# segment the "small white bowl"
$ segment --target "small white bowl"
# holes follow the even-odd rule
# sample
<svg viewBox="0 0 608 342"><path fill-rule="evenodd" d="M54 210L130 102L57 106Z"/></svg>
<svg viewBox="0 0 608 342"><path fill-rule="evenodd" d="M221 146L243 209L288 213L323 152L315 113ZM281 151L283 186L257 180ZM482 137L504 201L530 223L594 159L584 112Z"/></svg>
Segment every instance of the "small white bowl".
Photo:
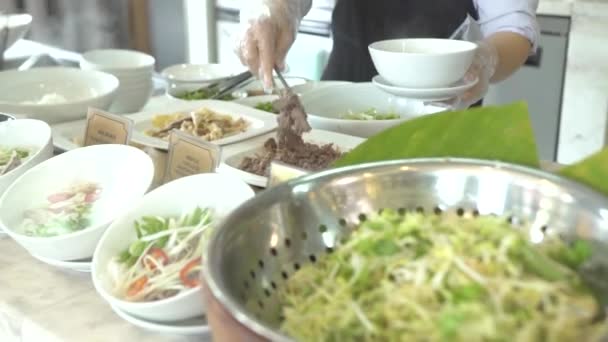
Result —
<svg viewBox="0 0 608 342"><path fill-rule="evenodd" d="M176 84L183 83L210 83L222 78L233 76L241 73L246 70L244 67L238 68L225 64L210 64L183 64L173 65L166 68L160 74L169 81Z"/></svg>
<svg viewBox="0 0 608 342"><path fill-rule="evenodd" d="M477 44L465 41L445 39L393 39L373 43L368 47L372 60L379 74L392 84L398 86L412 88L422 88L445 87L461 80L472 63L477 49Z"/></svg>
<svg viewBox="0 0 608 342"><path fill-rule="evenodd" d="M93 107L105 110L109 108L114 98L119 85L118 79L112 75L97 71L86 71L73 68L54 67L36 68L24 71L11 70L0 72L0 111L19 115L44 121L50 124L76 120L85 118L89 107ZM66 100L56 104L50 103L45 104L23 103L40 101L43 97L55 94L64 98Z"/></svg>
<svg viewBox="0 0 608 342"><path fill-rule="evenodd" d="M214 209L214 220L220 221L241 204L254 196L253 190L241 180L232 176L220 174L200 174L179 179L164 185L147 194L127 213L115 220L100 240L93 257L92 272L93 282L97 291L110 305L135 316L150 320L162 322L175 321L191 318L205 313L206 309L199 288L190 289L170 298L148 302L131 302L117 298L113 293L112 280L108 274L108 265L112 258L116 256L130 245L137 237L132 223L143 216L179 216L186 210L194 209L196 206Z"/></svg>
<svg viewBox="0 0 608 342"><path fill-rule="evenodd" d="M0 146L14 148L21 147L31 149L31 154L21 165L7 173L0 176L0 197L8 187L18 178L28 170L53 156L52 130L48 124L40 120L26 119L19 120L12 120L0 122Z"/></svg>
<svg viewBox="0 0 608 342"><path fill-rule="evenodd" d="M85 52L80 62L81 69L89 69L102 70L110 73L127 74L136 74L142 72L150 72L154 69L155 61L154 57L144 53L132 50L112 49L102 49Z"/></svg>
<svg viewBox="0 0 608 342"><path fill-rule="evenodd" d="M23 38L28 31L31 25L32 20L32 16L29 14L10 14L6 15L0 15L0 32L8 26L8 33L6 43L5 50L8 50L15 43L19 40Z"/></svg>
<svg viewBox="0 0 608 342"><path fill-rule="evenodd" d="M370 83L353 83L349 84L325 88L312 91L301 96L301 101L308 114L308 120L313 128L331 131L354 136L366 138L413 118L447 110L441 107L426 105L421 101L396 97L385 93ZM375 108L378 112L394 112L400 115L400 119L388 120L353 120L340 118L349 111L360 112Z"/></svg>
<svg viewBox="0 0 608 342"><path fill-rule="evenodd" d="M32 254L45 258L64 261L90 258L93 254L96 246L103 233L112 221L128 208L146 192L152 181L154 174L154 167L151 158L143 151L134 147L123 145L94 145L77 149L67 152L45 161L27 171L11 185L0 199L0 226L18 243ZM72 185L78 181L88 181L97 183L101 188L101 195L98 201L94 204L90 218L91 224L87 228L73 233L52 237L37 237L27 236L18 230L26 210L43 206L48 196Z"/></svg>

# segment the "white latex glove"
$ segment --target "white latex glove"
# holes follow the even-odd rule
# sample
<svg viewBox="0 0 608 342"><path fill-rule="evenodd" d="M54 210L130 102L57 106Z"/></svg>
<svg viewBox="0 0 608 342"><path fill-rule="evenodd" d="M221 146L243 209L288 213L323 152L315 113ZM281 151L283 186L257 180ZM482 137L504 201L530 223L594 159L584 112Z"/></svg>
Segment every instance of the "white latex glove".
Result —
<svg viewBox="0 0 608 342"><path fill-rule="evenodd" d="M483 98L489 89L490 81L496 70L499 60L498 52L493 45L483 41L478 43L478 48L473 62L469 69L465 75L465 81L472 81L477 78L480 78L477 84L453 102L452 106L456 109L462 109L467 108L474 104Z"/></svg>
<svg viewBox="0 0 608 342"><path fill-rule="evenodd" d="M266 90L273 88L273 69L275 65L283 70L285 66L285 59L288 51L295 39L300 21L310 8L312 0L249 0L243 2L244 4L240 11L241 35L238 40L238 45L236 51L243 65L248 66L251 72L261 78Z"/></svg>

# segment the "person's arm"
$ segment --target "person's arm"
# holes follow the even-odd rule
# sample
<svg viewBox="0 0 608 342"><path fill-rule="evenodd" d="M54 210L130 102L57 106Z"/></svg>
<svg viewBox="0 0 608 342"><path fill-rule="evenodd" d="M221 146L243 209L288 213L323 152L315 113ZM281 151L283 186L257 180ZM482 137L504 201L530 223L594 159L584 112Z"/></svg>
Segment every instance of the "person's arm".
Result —
<svg viewBox="0 0 608 342"><path fill-rule="evenodd" d="M536 50L540 34L536 16L536 10L538 6L538 0L506 0L502 1L490 0L474 0L479 16L480 28L484 38L479 44L479 48L473 64L467 74L467 79L471 80L475 78L479 79L478 84L462 96L460 106L465 107L469 106L480 100L487 92L490 83L495 83L506 79L519 69L525 62L528 56Z"/></svg>
<svg viewBox="0 0 608 342"><path fill-rule="evenodd" d="M490 80L493 83L502 81L509 77L523 65L529 55L532 45L528 39L519 34L511 32L497 32L483 40L491 45L496 49L498 62L496 66L496 69Z"/></svg>
<svg viewBox="0 0 608 342"><path fill-rule="evenodd" d="M273 69L275 65L282 69L284 65L285 58L289 49L293 43L301 20L311 8L313 0L249 0L243 2L243 6L240 11L240 22L242 26L242 33L237 46L237 52L243 64L247 66L254 75L258 75L263 81L265 88L271 88Z"/></svg>
<svg viewBox="0 0 608 342"><path fill-rule="evenodd" d="M536 16L539 0L506 0L502 1L490 0L475 0L479 16L479 22L482 33L485 37L484 41L492 45L498 53L498 63L491 82L498 82L507 78L521 67L529 55L536 50L540 34Z"/></svg>

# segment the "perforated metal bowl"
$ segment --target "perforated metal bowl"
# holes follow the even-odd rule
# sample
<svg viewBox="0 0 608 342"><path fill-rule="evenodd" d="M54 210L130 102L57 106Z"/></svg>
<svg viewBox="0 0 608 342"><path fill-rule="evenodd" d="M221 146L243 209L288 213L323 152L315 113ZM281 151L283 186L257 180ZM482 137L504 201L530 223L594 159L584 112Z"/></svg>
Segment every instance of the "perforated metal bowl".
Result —
<svg viewBox="0 0 608 342"><path fill-rule="evenodd" d="M558 234L565 239L575 237L594 241L594 257L605 259L604 247L608 240L608 199L582 185L543 171L496 162L459 159L420 159L377 163L332 170L304 177L267 190L244 204L223 222L212 238L206 255L204 273L213 295L239 322L259 335L274 341L291 341L279 329L281 306L275 294L290 276L306 263L313 263L324 254L332 252L341 238L345 236L369 214L387 208L401 211L416 210L436 214L450 212L460 215L485 215L494 214L508 217L516 229L527 229L532 242L540 243L546 234ZM608 276L605 268L594 273Z"/></svg>

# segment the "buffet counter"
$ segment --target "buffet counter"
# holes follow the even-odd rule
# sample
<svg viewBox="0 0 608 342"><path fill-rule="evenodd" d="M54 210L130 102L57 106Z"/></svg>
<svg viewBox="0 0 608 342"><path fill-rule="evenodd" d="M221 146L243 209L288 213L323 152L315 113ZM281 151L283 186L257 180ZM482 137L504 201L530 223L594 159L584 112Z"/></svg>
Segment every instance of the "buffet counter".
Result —
<svg viewBox="0 0 608 342"><path fill-rule="evenodd" d="M102 341L144 341L153 342L202 341L211 340L209 335L185 336L162 334L139 328L120 318L95 290L91 278L91 274L55 268L34 258L7 235L0 234L0 318L0 342L34 342L85 341L89 342ZM164 103L164 95L151 99L144 110L153 110ZM163 163L164 153L152 153L156 162Z"/></svg>

